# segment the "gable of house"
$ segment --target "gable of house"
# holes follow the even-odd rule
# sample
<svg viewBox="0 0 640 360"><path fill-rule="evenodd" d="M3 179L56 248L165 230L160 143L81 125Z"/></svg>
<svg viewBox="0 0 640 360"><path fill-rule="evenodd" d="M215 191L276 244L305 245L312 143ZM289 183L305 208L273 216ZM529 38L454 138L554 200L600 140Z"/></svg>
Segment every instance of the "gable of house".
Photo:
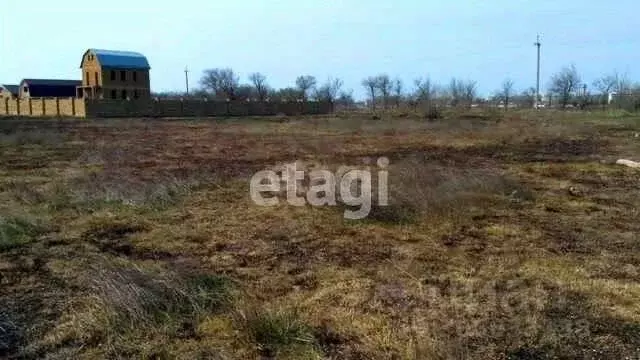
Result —
<svg viewBox="0 0 640 360"><path fill-rule="evenodd" d="M138 52L95 49L89 49L84 53L80 67L83 68L87 59L87 55L94 55L102 69L116 69L139 70L149 70L150 68L149 63L146 57Z"/></svg>
<svg viewBox="0 0 640 360"><path fill-rule="evenodd" d="M0 97L18 97L19 93L19 85L6 84L2 84L1 86L0 84Z"/></svg>

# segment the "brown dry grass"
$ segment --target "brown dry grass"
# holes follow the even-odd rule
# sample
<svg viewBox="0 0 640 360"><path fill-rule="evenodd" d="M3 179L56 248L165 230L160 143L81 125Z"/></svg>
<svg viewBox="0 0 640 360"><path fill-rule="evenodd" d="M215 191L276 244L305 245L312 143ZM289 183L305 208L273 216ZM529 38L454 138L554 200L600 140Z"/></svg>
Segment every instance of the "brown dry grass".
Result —
<svg viewBox="0 0 640 360"><path fill-rule="evenodd" d="M14 358L355 359L444 359L633 358L640 355L640 254L637 250L640 172L611 164L619 158L634 158L640 149L638 117L599 113L471 113L444 114L445 118L431 122L413 114L349 115L326 117L200 121L151 121L75 122L7 121L0 124L0 357ZM370 217L359 222L342 219L343 207L257 207L249 200L249 177L257 171L295 161L331 169L345 165L360 167L380 156L389 157L391 207L375 207Z"/></svg>

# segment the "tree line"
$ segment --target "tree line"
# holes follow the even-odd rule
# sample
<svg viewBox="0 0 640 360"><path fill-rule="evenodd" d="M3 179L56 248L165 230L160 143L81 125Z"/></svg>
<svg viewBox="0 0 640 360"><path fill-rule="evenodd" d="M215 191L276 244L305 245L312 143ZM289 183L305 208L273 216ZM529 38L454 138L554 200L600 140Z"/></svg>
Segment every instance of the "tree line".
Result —
<svg viewBox="0 0 640 360"><path fill-rule="evenodd" d="M230 68L205 69L199 83L201 87L187 94L174 92L155 94L160 97L195 97L200 98L205 97L210 99L244 101L248 100L259 101L307 101L311 100L335 103L340 102L348 104L354 104L352 92L343 90L343 80L336 78L330 78L320 84L315 76L307 75L297 76L294 86L277 89L270 86L265 75L259 72L249 74L246 82L241 82L240 77Z"/></svg>
<svg viewBox="0 0 640 360"><path fill-rule="evenodd" d="M428 76L415 79L408 88L400 78L393 78L384 73L364 78L360 84L366 93L366 104L373 109L385 109L407 105L413 106L438 104L450 106L471 106L475 103L488 101L506 107L516 104L520 106L534 106L536 99L536 88L530 87L518 92L512 79L505 79L498 90L494 91L488 99L478 98L477 81L453 77L447 84L438 84ZM293 86L277 89L270 86L266 76L259 72L251 73L244 83L232 68L214 68L204 70L199 83L200 87L187 96L194 97L204 97L221 100L288 101L325 101L349 106L355 104L352 90L343 90L344 82L338 78L329 78L321 83L312 75L302 75L297 77ZM632 82L626 75L615 72L598 78L591 85L595 92L584 82L574 65L566 66L551 76L547 90L544 95L555 98L560 106L566 107L572 104L583 104L593 100L595 94L640 94L640 84ZM155 94L159 97L185 97L183 92Z"/></svg>

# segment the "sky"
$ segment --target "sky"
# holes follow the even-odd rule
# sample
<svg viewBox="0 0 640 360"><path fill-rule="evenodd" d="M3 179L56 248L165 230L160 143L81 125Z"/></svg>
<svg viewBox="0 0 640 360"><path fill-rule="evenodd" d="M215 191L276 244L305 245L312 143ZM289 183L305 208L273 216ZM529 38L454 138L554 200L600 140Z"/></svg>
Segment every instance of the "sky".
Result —
<svg viewBox="0 0 640 360"><path fill-rule="evenodd" d="M191 87L197 86L204 69L230 66L245 83L250 72L262 72L272 87L292 86L299 75L315 75L320 84L330 77L343 79L345 90L352 90L357 99L367 94L361 84L363 78L384 73L403 80L406 90L411 90L415 78L428 76L435 82L446 84L453 77L477 82L480 95L488 96L495 92L506 78L512 79L517 90L536 86L536 34L540 33L542 45L541 74L542 90L547 88L551 74L574 63L584 82L590 85L598 77L616 71L627 74L632 80L640 80L640 29L637 22L640 4L637 0L598 1L592 0L450 0L446 1L426 0L274 0L206 1L116 0L91 2L84 0L33 1L0 0L0 83L17 83L23 78L82 78L79 66L82 55L87 48L138 51L147 56L151 65L151 85L153 91L183 91L185 87L184 68L188 67Z"/></svg>

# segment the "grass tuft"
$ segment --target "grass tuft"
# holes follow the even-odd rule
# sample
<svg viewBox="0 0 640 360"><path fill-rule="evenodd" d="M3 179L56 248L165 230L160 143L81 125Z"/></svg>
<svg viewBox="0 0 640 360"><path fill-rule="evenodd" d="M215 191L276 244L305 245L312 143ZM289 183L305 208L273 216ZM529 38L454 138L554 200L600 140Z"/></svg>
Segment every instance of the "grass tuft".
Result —
<svg viewBox="0 0 640 360"><path fill-rule="evenodd" d="M45 226L35 220L24 217L4 217L0 216L0 251L4 251L23 246L33 241L40 235L46 232L47 230Z"/></svg>
<svg viewBox="0 0 640 360"><path fill-rule="evenodd" d="M299 316L297 312L293 311L278 310L276 311L254 311L249 313L244 319L244 326L251 339L255 342L261 355L271 357L286 354L290 356L315 353L316 341L313 334L313 329L304 323Z"/></svg>
<svg viewBox="0 0 640 360"><path fill-rule="evenodd" d="M87 176L76 178L64 183L57 184L51 191L49 205L52 210L59 210L70 209L96 211L109 206L124 206L143 207L156 210L163 210L179 204L182 199L191 193L194 188L200 185L200 181L193 179L185 180L172 177L168 177L151 181L135 181L119 175L110 175L92 172Z"/></svg>
<svg viewBox="0 0 640 360"><path fill-rule="evenodd" d="M425 216L440 219L444 217L458 218L467 214L476 207L481 208L500 201L509 202L531 201L535 199L534 194L524 185L504 174L490 168L476 167L464 169L454 166L444 166L430 160L420 160L416 158L410 158L400 162L390 169L389 192L390 203L386 206L381 206L374 203L367 219L388 224L410 224L415 223Z"/></svg>
<svg viewBox="0 0 640 360"><path fill-rule="evenodd" d="M190 279L189 280L189 284L193 291L195 302L205 309L213 310L222 308L228 305L232 302L233 298L231 290L236 286L231 279L225 276L219 275L205 274L203 275L198 275Z"/></svg>
<svg viewBox="0 0 640 360"><path fill-rule="evenodd" d="M37 145L54 145L63 143L69 139L69 135L63 130L52 128L48 129L22 129L18 130L4 129L0 132L0 146L14 146Z"/></svg>
<svg viewBox="0 0 640 360"><path fill-rule="evenodd" d="M10 319L10 315L0 309L0 357L6 356L11 349L16 346L22 339L22 335L19 330L16 324Z"/></svg>
<svg viewBox="0 0 640 360"><path fill-rule="evenodd" d="M197 324L203 318L223 311L232 300L232 282L222 276L214 275L184 276L158 267L144 266L122 259L107 260L99 259L89 266L89 270L83 276L82 283L88 283L86 295L67 316L67 321L58 326L48 337L53 346L63 343L73 343L89 345L102 344L105 351L111 355L116 354L135 343L141 334L159 339L176 338L188 339L197 337ZM128 357L144 349L134 348L127 352Z"/></svg>
<svg viewBox="0 0 640 360"><path fill-rule="evenodd" d="M394 204L390 204L386 206L373 205L367 218L373 221L389 224L411 224L416 222L420 211L413 205L409 203L400 204L396 203Z"/></svg>

